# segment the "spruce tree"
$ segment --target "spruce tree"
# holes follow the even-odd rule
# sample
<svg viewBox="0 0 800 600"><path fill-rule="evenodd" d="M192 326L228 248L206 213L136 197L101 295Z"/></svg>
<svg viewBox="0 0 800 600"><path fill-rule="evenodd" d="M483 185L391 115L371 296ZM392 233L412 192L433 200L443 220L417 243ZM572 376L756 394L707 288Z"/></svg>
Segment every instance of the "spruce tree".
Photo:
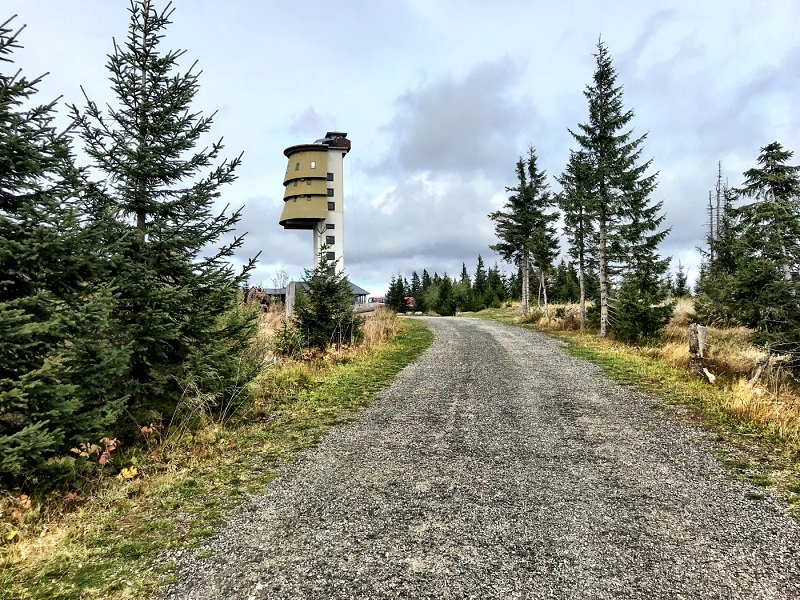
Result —
<svg viewBox="0 0 800 600"><path fill-rule="evenodd" d="M553 302L570 303L578 302L580 297L577 280L577 274L572 263L567 263L562 259L555 270L553 283L552 287L554 295Z"/></svg>
<svg viewBox="0 0 800 600"><path fill-rule="evenodd" d="M584 330L586 321L586 299L591 296L587 295L586 282L587 274L594 265L591 254L594 238L594 215L592 211L592 199L589 195L591 183L590 174L591 165L586 153L571 151L567 167L558 180L562 187L562 191L558 196L558 203L564 215L564 232L567 238L570 256L577 261L580 311L580 329Z"/></svg>
<svg viewBox="0 0 800 600"><path fill-rule="evenodd" d="M738 192L747 203L735 209L740 243L737 270L732 274L735 308L738 318L743 324L756 330L755 343L770 344L773 348L791 355L793 365L800 364L800 250L800 165L787 165L794 153L784 149L780 143L774 142L762 148L758 160L759 166L746 171L744 185Z"/></svg>
<svg viewBox="0 0 800 600"><path fill-rule="evenodd" d="M566 265L564 260L562 259L556 267L555 267L551 281L551 300L554 302L564 302L564 295L563 291L566 286Z"/></svg>
<svg viewBox="0 0 800 600"><path fill-rule="evenodd" d="M490 267L487 273L487 291L485 295L484 304L487 308L499 308L501 304L505 299L505 291L498 264L496 264L492 267Z"/></svg>
<svg viewBox="0 0 800 600"><path fill-rule="evenodd" d="M473 310L479 311L487 306L482 302L487 290L487 272L481 254L478 255L475 274L472 287L472 291L475 301L473 306Z"/></svg>
<svg viewBox="0 0 800 600"><path fill-rule="evenodd" d="M445 316L451 315L452 312L450 304L454 300L453 293L453 288L452 281L446 273L445 274L438 283L438 289L436 301L436 310L440 315Z"/></svg>
<svg viewBox="0 0 800 600"><path fill-rule="evenodd" d="M800 264L800 195L800 165L786 165L794 153L784 149L780 143L774 142L762 148L758 159L759 167L750 169L744 173L745 179L744 186L738 191L742 197L752 199L752 203L747 204L738 209L738 215L745 224L743 235L758 246L758 255L779 265L784 281L792 282Z"/></svg>
<svg viewBox="0 0 800 600"><path fill-rule="evenodd" d="M522 304L523 314L527 316L530 309L529 291L530 287L530 272L534 266L540 268L540 285L544 284L546 270L549 269L557 251L557 238L552 223L559 217L556 213L547 213L553 202L546 179L546 172L538 170L536 151L530 146L527 159L520 157L516 166L518 186L506 188L506 192L512 192L502 210L490 213L488 217L495 222L495 233L499 241L489 247L499 253L503 260L521 267L522 283Z"/></svg>
<svg viewBox="0 0 800 600"><path fill-rule="evenodd" d="M609 329L611 297L613 278L621 273L620 299L616 306L614 319L625 329L624 337L629 337L636 329L637 320L647 315L653 316L653 323L642 323L642 335L650 336L650 332L663 320L665 311L641 312L635 307L655 305L663 301L663 281L669 261L658 256L657 247L669 231L658 229L663 219L661 202L651 204L650 195L656 187L657 174L646 174L653 160L640 162L645 135L635 139L628 126L635 112L623 108L623 88L617 84L617 74L608 51L603 42L598 42L593 80L584 92L589 104L589 121L578 125L579 132L569 131L580 146L580 168L575 171L580 177L580 196L585 202L585 209L595 223L596 238L593 254L596 258L600 285L600 336L606 336Z"/></svg>
<svg viewBox="0 0 800 600"><path fill-rule="evenodd" d="M425 290L426 289L432 285L432 280L426 269L423 269L423 272L421 280L421 289Z"/></svg>
<svg viewBox="0 0 800 600"><path fill-rule="evenodd" d="M416 295L420 290L422 286L421 284L421 280L419 276L416 271L412 272L411 284L410 289L411 287L411 292L412 296L416 296Z"/></svg>
<svg viewBox="0 0 800 600"><path fill-rule="evenodd" d="M543 296L545 316L549 317L547 289L547 280L548 274L552 269L552 265L559 252L559 246L558 235L554 225L560 216L558 211L551 210L555 203L554 199L546 182L546 172L538 170L537 163L537 157L532 146L529 151L528 164L528 174L530 187L537 191L532 198L533 204L532 208L536 219L535 226L530 241L532 264L538 271L540 280L539 287Z"/></svg>
<svg viewBox="0 0 800 600"><path fill-rule="evenodd" d="M408 307L405 299L404 280L402 275L398 275L398 278L392 277L386 295L386 306L396 312L406 313Z"/></svg>
<svg viewBox="0 0 800 600"><path fill-rule="evenodd" d="M123 45L115 43L107 64L117 105L105 113L87 97L86 109L70 107L95 172L104 177L95 203L109 207L120 217L114 239L108 239L112 268L110 275L119 287L119 304L115 312L120 334L129 340L132 355L126 388L132 396L132 414L143 419L171 413L185 388L191 383L203 392L221 397L231 393L254 373L243 366L242 357L255 327L254 317L230 318L239 302L238 293L254 263L250 261L238 274L229 261L242 242L242 236L223 244L241 217L241 211L214 213L214 206L226 184L233 182L241 157L221 161L222 140L197 150L212 126L212 117L194 111L191 105L199 85L199 75L194 64L185 72L177 72L185 51L163 50L162 45L173 10L169 4L159 12L150 0L131 0L128 36Z"/></svg>
<svg viewBox="0 0 800 600"><path fill-rule="evenodd" d="M422 283L422 280L415 270L412 274L411 285L411 295L414 299L414 305L415 311L425 312L426 308L423 298L423 293L425 289Z"/></svg>
<svg viewBox="0 0 800 600"><path fill-rule="evenodd" d="M702 256L699 275L696 285L695 313L701 322L719 326L734 326L741 325L737 307L738 292L735 285L734 278L742 261L742 249L738 228L738 217L734 208L735 192L721 183L721 163L716 185L719 191L720 203L713 217L714 229L710 228L706 239L707 249L700 249Z"/></svg>
<svg viewBox="0 0 800 600"><path fill-rule="evenodd" d="M464 284L469 290L471 287L471 283L470 279L465 263L462 262L462 269L460 279L460 283Z"/></svg>
<svg viewBox="0 0 800 600"><path fill-rule="evenodd" d="M126 363L125 347L117 339L108 317L114 305L112 289L96 284L102 267L96 227L86 225L86 216L80 201L81 177L73 165L68 137L54 129L55 102L36 104L37 87L42 78L28 79L13 67L12 52L20 47L18 37L23 28L13 31L11 18L0 25L0 243L0 438L0 477L17 483L40 474L49 456L67 453L70 447L81 442L96 442L101 436L114 435L114 426L125 408L125 392L121 377Z"/></svg>
<svg viewBox="0 0 800 600"><path fill-rule="evenodd" d="M339 345L358 339L361 334L361 322L353 310L354 301L349 281L345 275L330 268L331 264L326 255L328 247L324 246L319 254L317 266L312 270L307 269L303 280L304 286L298 290L294 311L294 324L308 347L324 350L331 344ZM395 289L398 281L392 277Z"/></svg>
<svg viewBox="0 0 800 600"><path fill-rule="evenodd" d="M676 272L673 293L676 298L681 298L690 296L690 291L688 285L688 281L687 272L679 260Z"/></svg>

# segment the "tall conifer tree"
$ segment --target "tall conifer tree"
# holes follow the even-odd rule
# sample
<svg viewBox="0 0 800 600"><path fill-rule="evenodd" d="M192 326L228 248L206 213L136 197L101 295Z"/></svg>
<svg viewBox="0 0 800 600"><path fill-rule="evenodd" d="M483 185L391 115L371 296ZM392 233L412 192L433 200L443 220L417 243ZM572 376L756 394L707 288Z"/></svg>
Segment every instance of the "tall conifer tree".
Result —
<svg viewBox="0 0 800 600"><path fill-rule="evenodd" d="M433 283L431 278L429 274L426 269L423 269L423 273L421 279L421 290L424 291L428 289Z"/></svg>
<svg viewBox="0 0 800 600"><path fill-rule="evenodd" d="M578 125L579 132L570 131L583 152L581 174L584 180L580 188L586 192L586 209L595 222L597 235L594 254L596 258L600 283L600 335L605 336L609 330L611 291L614 276L622 273L626 301L616 305L617 318L636 324L624 312L638 305L651 305L664 295L662 281L670 262L657 256L657 247L669 230L658 230L664 216L659 214L663 203L650 204L650 195L656 186L657 174L646 174L653 160L640 162L645 135L635 139L629 126L635 111L623 107L623 88L617 84L617 74L608 51L603 42L598 42L595 71L592 82L584 91L589 107L589 121ZM661 321L664 315L652 315L656 321Z"/></svg>
<svg viewBox="0 0 800 600"><path fill-rule="evenodd" d="M567 167L558 180L562 187L562 191L558 197L558 202L564 216L564 232L567 238L570 256L577 261L580 311L580 329L585 329L587 292L586 283L586 273L593 265L591 254L594 240L594 215L592 211L592 200L589 195L590 191L590 164L586 153L571 151Z"/></svg>
<svg viewBox="0 0 800 600"><path fill-rule="evenodd" d="M133 398L134 413L171 411L189 381L208 394L226 394L247 379L239 357L255 327L252 318L227 319L237 302L237 292L254 262L236 274L229 261L242 242L241 236L222 244L240 219L240 211L214 211L223 187L233 181L241 157L221 161L222 140L198 151L197 146L211 129L212 117L192 110L192 102L199 86L199 75L194 64L184 73L176 71L185 51L166 51L161 47L173 10L169 4L159 12L151 0L131 0L128 36L123 45L115 43L107 64L118 105L105 113L88 98L85 110L71 109L95 171L105 178L96 203L109 206L119 217L115 239L107 240L113 253L111 275L118 283L121 301L116 312L121 334L129 338L132 352L128 389Z"/></svg>
<svg viewBox="0 0 800 600"><path fill-rule="evenodd" d="M471 283L469 275L465 265L462 261L462 269L460 279L460 283L465 286L469 290L471 287Z"/></svg>
<svg viewBox="0 0 800 600"><path fill-rule="evenodd" d="M533 210L536 221L530 243L531 255L533 265L538 271L540 279L539 286L544 302L545 317L549 317L547 290L547 277L552 268L553 262L558 255L559 247L558 235L554 224L559 218L559 212L552 209L555 201L546 182L546 172L537 169L537 157L532 146L529 151L528 166L529 184L533 190L538 190L532 197L533 203Z"/></svg>
<svg viewBox="0 0 800 600"><path fill-rule="evenodd" d="M480 300L485 293L487 288L487 272L481 255L479 254L477 261L475 274L472 288L478 303Z"/></svg>
<svg viewBox="0 0 800 600"><path fill-rule="evenodd" d="M489 216L495 223L495 233L500 242L489 247L501 255L504 260L520 267L522 279L522 304L523 314L527 316L530 309L530 273L533 259L533 266L539 266L543 282L546 269L550 269L557 245L554 229L551 224L558 216L547 212L552 204L552 200L546 180L546 172L538 170L536 151L530 146L527 158L520 157L516 167L518 181L517 186L506 188L511 193L502 211L490 212Z"/></svg>
<svg viewBox="0 0 800 600"><path fill-rule="evenodd" d="M14 31L10 19L0 25L0 477L19 482L21 478L35 476L50 455L64 453L80 442L95 442L103 435L114 435L113 427L125 408L124 388L121 384L126 361L124 344L119 344L108 317L114 305L111 290L97 285L101 250L95 228L87 225L78 194L82 179L73 167L68 138L54 129L55 102L39 105L34 102L40 78L30 80L9 65L21 30Z"/></svg>
<svg viewBox="0 0 800 600"><path fill-rule="evenodd" d="M746 170L744 186L737 191L741 198L750 201L735 209L739 247L737 270L732 274L736 315L743 324L757 330L754 339L757 343L771 344L773 348L791 355L793 366L800 365L800 259L800 165L788 164L794 154L776 141L762 148L758 158L758 167Z"/></svg>

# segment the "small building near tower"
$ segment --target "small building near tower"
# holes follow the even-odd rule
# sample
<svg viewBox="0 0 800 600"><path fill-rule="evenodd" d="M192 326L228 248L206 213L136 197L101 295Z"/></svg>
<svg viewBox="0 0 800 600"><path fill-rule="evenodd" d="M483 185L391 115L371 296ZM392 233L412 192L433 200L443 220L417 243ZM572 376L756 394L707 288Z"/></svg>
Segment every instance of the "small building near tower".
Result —
<svg viewBox="0 0 800 600"><path fill-rule="evenodd" d="M303 229L312 231L313 239L311 265L316 268L322 248L326 246L326 257L339 274L343 273L345 263L344 250L343 212L344 208L343 164L344 158L351 149L351 142L343 132L327 132L324 138L317 140L313 143L292 146L283 151L288 160L284 180L284 205L279 222L285 229Z"/></svg>

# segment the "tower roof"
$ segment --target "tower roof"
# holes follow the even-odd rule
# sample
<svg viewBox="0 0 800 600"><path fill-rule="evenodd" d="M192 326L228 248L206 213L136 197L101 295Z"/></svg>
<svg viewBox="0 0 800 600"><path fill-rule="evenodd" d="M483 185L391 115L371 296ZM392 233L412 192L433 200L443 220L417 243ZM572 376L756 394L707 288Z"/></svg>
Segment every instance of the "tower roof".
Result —
<svg viewBox="0 0 800 600"><path fill-rule="evenodd" d="M343 132L337 132L333 131L326 133L325 137L317 140L311 144L303 144L291 146L284 150L285 156L289 157L293 154L303 151L316 150L341 149L346 153L350 151L351 147L351 140L347 139L347 133Z"/></svg>

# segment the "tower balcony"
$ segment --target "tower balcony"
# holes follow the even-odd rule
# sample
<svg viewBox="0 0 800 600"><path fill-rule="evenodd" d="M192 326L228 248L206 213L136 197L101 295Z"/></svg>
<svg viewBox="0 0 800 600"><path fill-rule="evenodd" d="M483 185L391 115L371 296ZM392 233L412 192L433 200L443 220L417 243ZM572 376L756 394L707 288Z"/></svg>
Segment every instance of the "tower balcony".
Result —
<svg viewBox="0 0 800 600"><path fill-rule="evenodd" d="M291 181L285 187L284 198L285 202L294 197L303 198L309 195L314 196L327 196L327 182L324 177L321 179L312 179L310 178Z"/></svg>
<svg viewBox="0 0 800 600"><path fill-rule="evenodd" d="M279 222L285 229L305 229L309 230L313 229L319 221L324 221L328 215L328 210L327 197L323 196L313 196L309 197L296 197L286 200Z"/></svg>

